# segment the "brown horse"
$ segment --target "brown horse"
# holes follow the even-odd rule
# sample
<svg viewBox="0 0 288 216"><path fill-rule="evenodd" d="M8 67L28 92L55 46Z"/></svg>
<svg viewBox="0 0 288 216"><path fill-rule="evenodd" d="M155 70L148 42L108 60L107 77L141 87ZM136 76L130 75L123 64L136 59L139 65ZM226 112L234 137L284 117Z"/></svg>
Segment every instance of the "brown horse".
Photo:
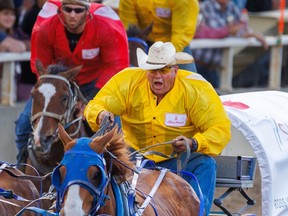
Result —
<svg viewBox="0 0 288 216"><path fill-rule="evenodd" d="M62 123L70 135L75 138L86 135L82 122L82 108L86 102L77 85L73 81L81 69L81 66L70 69L61 65L50 65L47 70L43 68L42 64L39 60L36 64L39 76L38 80L31 92L32 102L31 122L33 130L32 135L30 139L28 148L29 154L27 163L32 165L41 175L45 175L51 173L61 160L64 154L63 146L58 137L58 123ZM46 178L43 182L43 188L41 192L47 192L51 184L51 178ZM35 175L35 171L28 166L27 166L24 173L31 175ZM40 192L40 186L37 181L36 184Z"/></svg>
<svg viewBox="0 0 288 216"><path fill-rule="evenodd" d="M52 178L52 182L56 189L58 194L58 211L60 211L60 215L98 215L102 214L109 215L131 215L138 211L137 206L141 206L152 189L160 176L164 172L157 170L145 170L141 171L136 185L136 189L132 194L135 192L135 196L133 212L130 212L131 208L123 213L124 205L121 205L121 194L117 189L120 184L125 182L125 185L130 185L126 182L131 182L134 166L129 160L128 151L123 139L122 133L117 132L117 127L106 133L105 135L96 137L92 140L88 138L73 139L69 136L61 125L59 125L59 136L63 143L65 149L65 153L63 159L58 167L53 171ZM144 210L143 215L188 216L199 215L199 200L196 194L190 185L179 176L171 172L167 172L164 176L152 199ZM131 202L127 202L130 207ZM116 181L113 181L115 176Z"/></svg>
<svg viewBox="0 0 288 216"><path fill-rule="evenodd" d="M33 201L39 198L39 194L37 189L33 183L29 180L21 179L22 178L13 177L13 175L18 176L25 176L22 172L15 167L7 163L0 162L0 189L1 193L0 200L0 211L1 215L14 215L21 211L25 206L37 206L39 202L33 203ZM23 216L36 215L28 212L25 212L25 213L21 215L25 215ZM7 198L7 192L10 195ZM31 205L28 203L32 203ZM11 173L12 175L8 174ZM8 192L11 191L12 193Z"/></svg>

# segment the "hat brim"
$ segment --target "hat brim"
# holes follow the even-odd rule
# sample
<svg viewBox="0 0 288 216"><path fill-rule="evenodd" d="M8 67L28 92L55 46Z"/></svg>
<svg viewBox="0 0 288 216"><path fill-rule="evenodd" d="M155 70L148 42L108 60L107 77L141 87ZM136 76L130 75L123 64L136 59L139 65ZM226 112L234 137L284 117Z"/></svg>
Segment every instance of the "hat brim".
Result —
<svg viewBox="0 0 288 216"><path fill-rule="evenodd" d="M190 55L190 54L183 52L178 52L175 54L175 58L176 64L188 64L194 62L194 60L193 56Z"/></svg>
<svg viewBox="0 0 288 216"><path fill-rule="evenodd" d="M151 70L164 68L165 66L179 64L188 64L194 62L194 59L190 54L182 52L177 52L170 61L165 64L153 64L147 63L148 56L141 48L137 48L137 57L138 65L141 69L146 70Z"/></svg>

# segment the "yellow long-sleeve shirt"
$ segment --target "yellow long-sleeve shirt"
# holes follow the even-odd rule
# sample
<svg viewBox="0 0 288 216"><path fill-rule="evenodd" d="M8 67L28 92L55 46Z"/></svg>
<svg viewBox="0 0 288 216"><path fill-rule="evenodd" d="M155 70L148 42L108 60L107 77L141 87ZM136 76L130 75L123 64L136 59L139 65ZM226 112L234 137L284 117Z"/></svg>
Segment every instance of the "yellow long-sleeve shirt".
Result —
<svg viewBox="0 0 288 216"><path fill-rule="evenodd" d="M149 40L154 42L159 41L168 42L168 41L172 42L175 47L177 52L183 51L183 48L187 46L194 36L199 10L199 5L198 0L126 0L121 0L119 6L119 16L125 27L127 29L129 25L133 24L138 26L142 29L148 26L153 22L153 28L151 32L148 37Z"/></svg>
<svg viewBox="0 0 288 216"><path fill-rule="evenodd" d="M127 68L112 77L93 99L88 104L85 109L85 116L91 128L95 131L100 127L96 123L97 116L102 110L107 110L121 117L122 126L125 141L132 147L137 150L154 144L174 140L178 135L183 135L187 137L194 137L198 143L198 152L211 155L216 155L220 153L226 145L230 139L230 121L217 94L211 85L198 74L182 70L178 70L174 85L171 91L169 91L157 106L157 98L150 89L148 80L144 70L137 68ZM158 147L152 149L170 155L172 151L172 147L168 145ZM158 156L147 156L151 159L158 162L164 159Z"/></svg>

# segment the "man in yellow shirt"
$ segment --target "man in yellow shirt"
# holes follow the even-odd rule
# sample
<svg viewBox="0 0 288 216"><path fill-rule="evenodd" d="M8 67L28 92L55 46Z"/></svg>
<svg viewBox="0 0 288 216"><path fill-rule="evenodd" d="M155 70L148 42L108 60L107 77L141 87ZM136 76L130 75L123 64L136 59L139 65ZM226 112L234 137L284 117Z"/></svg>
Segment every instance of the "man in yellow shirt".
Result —
<svg viewBox="0 0 288 216"><path fill-rule="evenodd" d="M189 45L190 41L193 39L196 27L199 10L199 5L198 0L167 0L163 1L155 0L120 0L118 12L119 16L127 31L131 25L137 25L141 30L144 29L153 23L152 32L148 36L147 40L151 42L162 41L166 42L170 41L175 47L177 52L183 51L192 54ZM196 68L194 63L181 65L180 68L195 72Z"/></svg>
<svg viewBox="0 0 288 216"><path fill-rule="evenodd" d="M211 85L199 74L179 69L177 63L189 63L193 60L192 56L186 53L176 51L172 43L155 42L151 47L147 55L141 49L137 50L139 68L126 68L111 78L108 82L88 104L85 109L85 117L92 129L96 131L104 118L107 114L113 122L115 114L120 116L125 140L133 149L138 150L155 144L174 140L172 145L159 146L153 149L168 156L174 151L181 154L184 162L187 149L185 143L189 144L192 153L185 169L194 174L197 178L204 196L206 216L209 214L214 194L216 178L216 165L214 160L211 156L219 154L231 138L230 129L231 124L226 114L219 97ZM157 155L151 155L147 158L154 160L160 166L176 170L176 158L168 160ZM190 179L184 177L195 190L199 194L194 182Z"/></svg>

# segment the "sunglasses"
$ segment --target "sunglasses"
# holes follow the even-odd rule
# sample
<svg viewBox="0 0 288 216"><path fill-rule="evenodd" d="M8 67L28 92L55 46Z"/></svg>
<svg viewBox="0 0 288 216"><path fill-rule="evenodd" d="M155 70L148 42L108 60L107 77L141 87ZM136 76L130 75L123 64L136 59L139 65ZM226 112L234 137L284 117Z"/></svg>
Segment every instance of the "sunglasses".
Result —
<svg viewBox="0 0 288 216"><path fill-rule="evenodd" d="M167 74L172 71L170 70L176 66L167 66L169 67L160 68L162 69L147 70L147 72L151 74L155 74L157 71L161 74Z"/></svg>
<svg viewBox="0 0 288 216"><path fill-rule="evenodd" d="M62 6L62 10L68 13L71 13L73 11L77 14L83 13L85 10L86 12L86 8L75 8L65 7L67 6L63 7Z"/></svg>

